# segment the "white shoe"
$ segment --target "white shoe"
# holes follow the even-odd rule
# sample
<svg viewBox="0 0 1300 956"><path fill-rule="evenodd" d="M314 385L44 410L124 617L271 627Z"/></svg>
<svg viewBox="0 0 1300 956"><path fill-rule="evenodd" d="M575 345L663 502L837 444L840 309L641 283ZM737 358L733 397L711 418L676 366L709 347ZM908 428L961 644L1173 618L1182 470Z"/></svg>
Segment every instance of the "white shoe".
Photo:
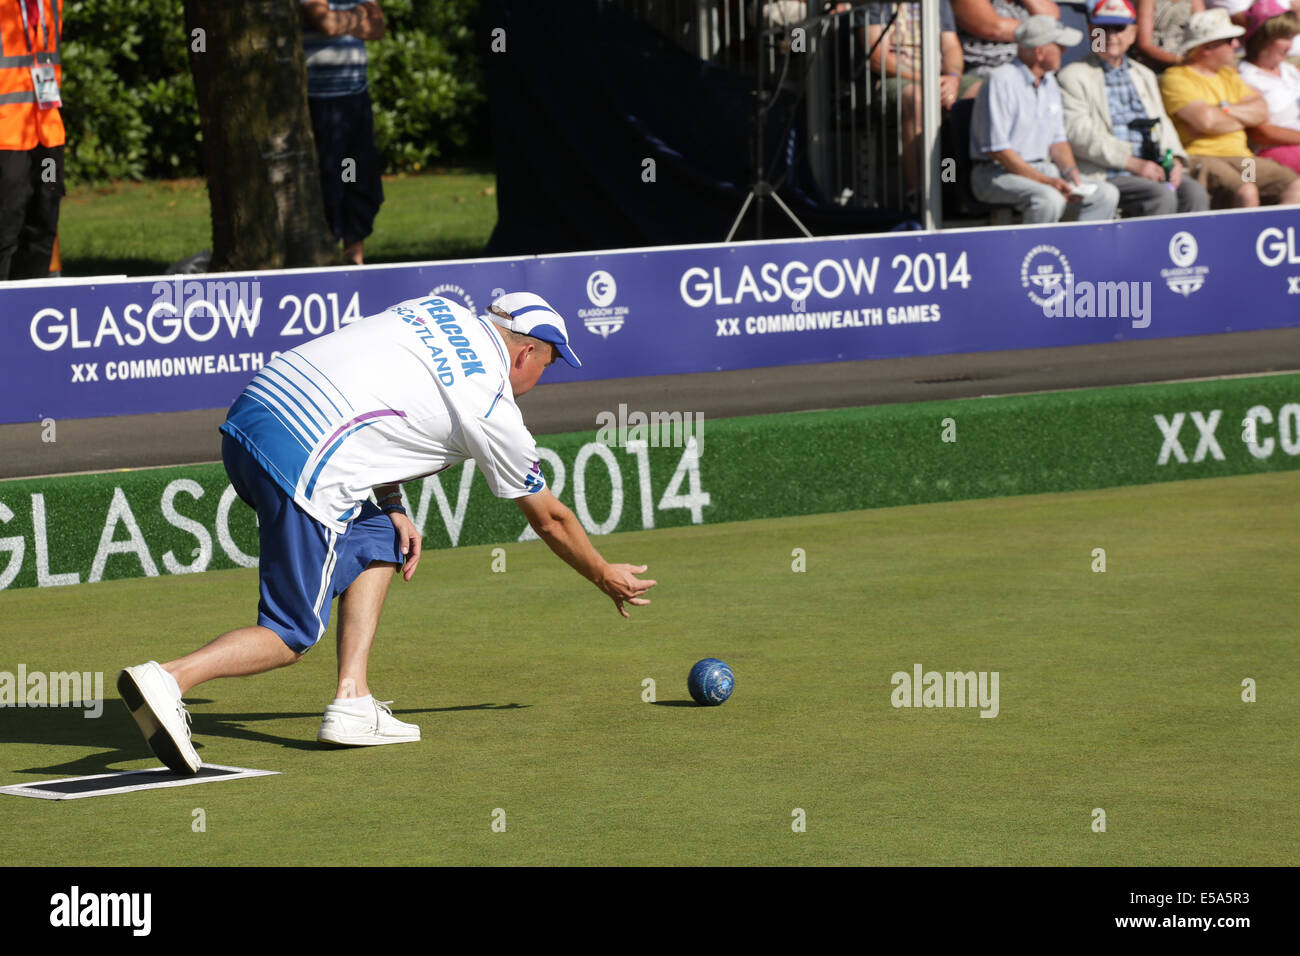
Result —
<svg viewBox="0 0 1300 956"><path fill-rule="evenodd" d="M417 742L421 739L418 725L399 721L392 714L391 707L392 701L379 701L372 698L349 705L331 704L326 707L317 741L345 746L370 746L406 742Z"/></svg>
<svg viewBox="0 0 1300 956"><path fill-rule="evenodd" d="M181 698L173 691L173 683L159 663L151 661L145 664L124 669L118 677L117 689L155 755L173 772L179 775L194 775L203 765L191 742L190 717Z"/></svg>

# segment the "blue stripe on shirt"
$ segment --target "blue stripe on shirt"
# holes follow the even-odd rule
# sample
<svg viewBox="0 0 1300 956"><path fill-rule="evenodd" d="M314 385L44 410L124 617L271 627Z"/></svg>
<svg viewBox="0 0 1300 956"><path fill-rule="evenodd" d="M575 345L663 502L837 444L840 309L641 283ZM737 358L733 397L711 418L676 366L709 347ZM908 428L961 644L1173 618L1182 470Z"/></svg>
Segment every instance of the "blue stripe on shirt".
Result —
<svg viewBox="0 0 1300 956"><path fill-rule="evenodd" d="M262 398L265 404L273 404L282 413L281 417L287 426L312 446L323 436L319 431L314 430L304 422L300 416L306 414L299 408L295 409L292 402L275 385L264 378L259 377L250 382L246 389L249 394Z"/></svg>
<svg viewBox="0 0 1300 956"><path fill-rule="evenodd" d="M341 402L347 405L350 411L355 411L348 399L332 380L304 355L296 352L290 352L282 354L281 358L286 358L291 356L302 361L316 371L320 378L332 388Z"/></svg>
<svg viewBox="0 0 1300 956"><path fill-rule="evenodd" d="M261 406L282 427L284 435L291 436L304 453L304 463L310 452L310 446L303 441L297 430L276 407L264 399L254 391L245 390L228 414L228 422L239 426L243 432L251 434L255 430L253 422L262 418L261 414L252 409L253 405Z"/></svg>
<svg viewBox="0 0 1300 956"><path fill-rule="evenodd" d="M319 426L316 419L312 419L312 424L322 428L327 427L330 422L337 419L337 415L332 417L320 407L302 385L273 366L268 366L267 371L273 373L283 380L287 392L291 387L293 396L310 405L324 422L325 426ZM294 367L286 362L286 367L298 374L303 374Z"/></svg>
<svg viewBox="0 0 1300 956"><path fill-rule="evenodd" d="M308 77L307 92L309 97L321 98L354 95L368 90L367 57L365 42L351 35L332 37L311 31L303 30L303 45ZM348 12L361 5L360 0L331 0L329 7L332 12Z"/></svg>
<svg viewBox="0 0 1300 956"><path fill-rule="evenodd" d="M297 386L276 370L268 366L259 377L249 384L257 385L286 403L290 412L300 413L304 430L314 441L319 441L323 436L326 425L319 425L303 403L308 401L299 391Z"/></svg>
<svg viewBox="0 0 1300 956"><path fill-rule="evenodd" d="M320 458L305 489L305 496L310 498L314 491L316 483L322 470L329 460L348 438L367 427L379 423L373 419L357 426L338 438L335 442Z"/></svg>
<svg viewBox="0 0 1300 956"><path fill-rule="evenodd" d="M506 382L504 379L494 399L484 417L485 419L490 416L497 403L502 396Z"/></svg>

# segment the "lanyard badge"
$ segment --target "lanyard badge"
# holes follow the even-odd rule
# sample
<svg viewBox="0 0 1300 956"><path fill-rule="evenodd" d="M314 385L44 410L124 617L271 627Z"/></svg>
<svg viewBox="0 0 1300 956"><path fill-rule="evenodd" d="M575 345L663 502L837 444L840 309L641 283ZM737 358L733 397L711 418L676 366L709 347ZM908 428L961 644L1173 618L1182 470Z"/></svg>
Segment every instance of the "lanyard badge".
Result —
<svg viewBox="0 0 1300 956"><path fill-rule="evenodd" d="M15 0L19 4L24 30L24 37L33 56L34 65L30 69L38 107L42 110L47 110L60 107L61 103L58 81L52 64L41 64L36 62L37 56L33 49L30 35L31 29L28 19L26 5L23 0ZM45 39L45 46L49 46L49 33L45 18L44 4L43 0L39 0L38 5L41 26Z"/></svg>
<svg viewBox="0 0 1300 956"><path fill-rule="evenodd" d="M40 64L30 67L38 106L42 111L60 107L61 101L57 78L52 64Z"/></svg>

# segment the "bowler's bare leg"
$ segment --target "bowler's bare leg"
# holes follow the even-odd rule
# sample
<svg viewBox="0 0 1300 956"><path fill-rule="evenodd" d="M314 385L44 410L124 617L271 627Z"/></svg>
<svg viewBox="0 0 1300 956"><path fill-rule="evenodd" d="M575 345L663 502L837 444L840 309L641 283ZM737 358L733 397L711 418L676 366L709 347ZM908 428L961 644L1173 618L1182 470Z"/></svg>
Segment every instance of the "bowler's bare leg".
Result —
<svg viewBox="0 0 1300 956"><path fill-rule="evenodd" d="M367 663L388 589L398 564L374 561L352 583L339 598L338 638L338 684L336 694L337 700L370 695L367 679Z"/></svg>
<svg viewBox="0 0 1300 956"><path fill-rule="evenodd" d="M194 686L215 678L252 675L294 663L303 656L288 647L275 632L261 626L250 626L227 632L203 647L181 658L162 665L176 680L183 696Z"/></svg>

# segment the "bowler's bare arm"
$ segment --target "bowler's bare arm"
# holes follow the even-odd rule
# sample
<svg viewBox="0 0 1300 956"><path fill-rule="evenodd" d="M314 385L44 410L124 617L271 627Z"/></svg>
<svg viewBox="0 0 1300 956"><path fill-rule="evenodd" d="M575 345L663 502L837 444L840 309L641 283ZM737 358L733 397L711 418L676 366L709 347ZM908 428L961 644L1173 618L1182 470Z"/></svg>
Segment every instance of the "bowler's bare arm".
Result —
<svg viewBox="0 0 1300 956"><path fill-rule="evenodd" d="M651 602L642 596L658 582L635 577L647 570L646 566L608 563L596 550L573 512L555 497L547 487L539 492L514 500L533 529L552 551L611 598L622 617L630 617L623 604L647 605Z"/></svg>

